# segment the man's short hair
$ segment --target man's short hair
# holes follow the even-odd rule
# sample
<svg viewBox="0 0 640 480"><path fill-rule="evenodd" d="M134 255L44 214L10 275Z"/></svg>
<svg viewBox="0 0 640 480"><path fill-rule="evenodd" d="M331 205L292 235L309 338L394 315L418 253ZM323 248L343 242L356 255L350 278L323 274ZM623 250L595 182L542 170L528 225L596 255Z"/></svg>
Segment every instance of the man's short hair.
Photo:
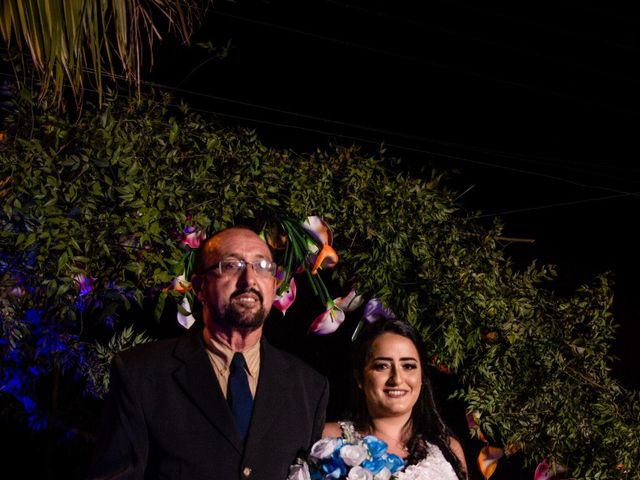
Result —
<svg viewBox="0 0 640 480"><path fill-rule="evenodd" d="M207 245L215 239L219 235L229 230L246 230L258 235L258 234L252 227L245 225L234 225L215 232L212 236L202 241L196 253L194 272L195 275L200 275L204 270L210 266L207 262L209 261L208 255L206 253ZM267 245L273 256L272 248L267 244Z"/></svg>

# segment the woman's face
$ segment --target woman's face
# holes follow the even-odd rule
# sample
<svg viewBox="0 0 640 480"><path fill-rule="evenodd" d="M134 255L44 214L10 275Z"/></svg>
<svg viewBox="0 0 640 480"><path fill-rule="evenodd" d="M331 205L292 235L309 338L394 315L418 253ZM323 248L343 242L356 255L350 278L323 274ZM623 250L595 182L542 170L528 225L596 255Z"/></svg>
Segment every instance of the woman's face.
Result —
<svg viewBox="0 0 640 480"><path fill-rule="evenodd" d="M392 333L384 333L375 339L372 344L369 359L364 367L361 387L364 392L369 412L372 418L395 416L409 416L419 396L422 382L422 369L417 348L411 340L403 336Z"/></svg>

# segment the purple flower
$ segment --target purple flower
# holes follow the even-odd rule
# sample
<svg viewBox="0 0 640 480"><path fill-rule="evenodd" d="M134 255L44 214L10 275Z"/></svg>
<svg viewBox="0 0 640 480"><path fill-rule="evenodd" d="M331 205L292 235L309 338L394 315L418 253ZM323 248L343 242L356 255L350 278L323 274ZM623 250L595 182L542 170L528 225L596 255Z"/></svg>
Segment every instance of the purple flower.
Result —
<svg viewBox="0 0 640 480"><path fill-rule="evenodd" d="M92 291L93 285L96 279L86 275L83 273L73 274L72 277L79 289L79 296L83 297L87 295Z"/></svg>
<svg viewBox="0 0 640 480"><path fill-rule="evenodd" d="M376 321L381 318L387 319L387 320L395 318L395 316L391 310L385 307L380 300L376 298L370 299L365 306L363 317L365 318L368 323L372 323Z"/></svg>

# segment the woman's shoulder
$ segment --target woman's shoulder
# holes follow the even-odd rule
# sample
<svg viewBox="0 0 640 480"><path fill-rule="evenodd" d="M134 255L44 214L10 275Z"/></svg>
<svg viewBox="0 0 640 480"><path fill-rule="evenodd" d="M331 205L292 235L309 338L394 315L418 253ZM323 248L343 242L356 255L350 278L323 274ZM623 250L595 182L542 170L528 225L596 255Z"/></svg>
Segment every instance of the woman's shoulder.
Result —
<svg viewBox="0 0 640 480"><path fill-rule="evenodd" d="M330 422L326 423L323 432L323 437L336 437L355 438L359 436L359 434L356 430L355 426L353 422L348 420L341 420L336 422Z"/></svg>
<svg viewBox="0 0 640 480"><path fill-rule="evenodd" d="M324 425L324 428L322 433L322 437L338 437L342 436L342 427L340 422L329 422Z"/></svg>
<svg viewBox="0 0 640 480"><path fill-rule="evenodd" d="M454 454L458 459L465 475L468 479L468 473L464 450L461 444L457 439L453 437L449 437L449 447Z"/></svg>

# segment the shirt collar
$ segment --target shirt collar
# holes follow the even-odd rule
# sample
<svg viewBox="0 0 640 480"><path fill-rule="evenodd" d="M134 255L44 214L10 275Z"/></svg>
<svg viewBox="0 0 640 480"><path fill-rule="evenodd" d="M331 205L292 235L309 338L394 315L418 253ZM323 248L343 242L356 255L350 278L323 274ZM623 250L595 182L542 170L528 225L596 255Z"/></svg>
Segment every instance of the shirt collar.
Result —
<svg viewBox="0 0 640 480"><path fill-rule="evenodd" d="M209 333L205 327L204 332L204 338L206 347L216 356L221 363L224 369L228 371L234 354L237 353L232 348L222 342L217 338ZM251 377L255 377L258 373L260 352L260 340L256 344L241 352L245 358L247 372Z"/></svg>

